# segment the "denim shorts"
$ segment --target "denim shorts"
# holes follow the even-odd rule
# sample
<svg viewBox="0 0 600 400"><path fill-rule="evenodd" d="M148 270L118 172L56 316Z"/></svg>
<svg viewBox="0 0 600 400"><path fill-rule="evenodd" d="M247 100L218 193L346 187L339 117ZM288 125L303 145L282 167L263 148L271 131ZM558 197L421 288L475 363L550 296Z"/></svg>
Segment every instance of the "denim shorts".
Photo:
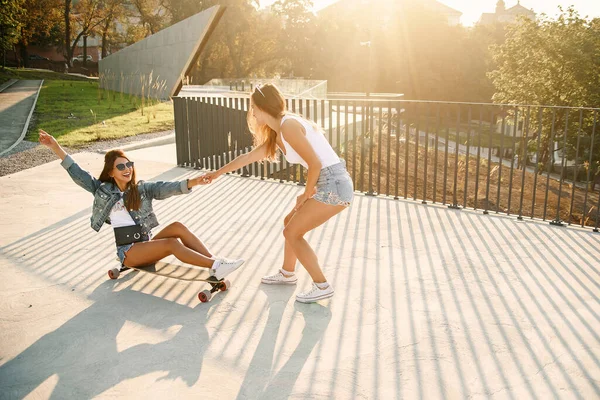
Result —
<svg viewBox="0 0 600 400"><path fill-rule="evenodd" d="M322 169L316 185L316 193L312 198L320 202L331 205L337 205L350 206L354 195L354 189L352 180L346 169L346 164L344 160L340 160L340 163L329 166Z"/></svg>
<svg viewBox="0 0 600 400"><path fill-rule="evenodd" d="M126 254L134 244L135 243L119 246L117 246L117 255L120 261L122 266L124 265L124 261L126 257ZM145 236L143 242L149 241L151 239L151 235L146 236L147 235L143 235Z"/></svg>

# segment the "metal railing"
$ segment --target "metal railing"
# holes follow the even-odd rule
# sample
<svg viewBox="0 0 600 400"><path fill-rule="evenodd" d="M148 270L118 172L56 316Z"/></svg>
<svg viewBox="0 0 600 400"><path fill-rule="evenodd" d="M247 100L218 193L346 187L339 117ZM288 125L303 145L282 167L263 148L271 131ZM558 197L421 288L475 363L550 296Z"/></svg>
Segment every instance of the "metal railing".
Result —
<svg viewBox="0 0 600 400"><path fill-rule="evenodd" d="M555 225L576 224L582 227L592 227L597 233L600 220L600 136L600 109L525 105L506 105L395 100L355 99L343 100L289 99L288 109L313 121L320 127L339 156L345 160L356 190L365 194L410 199L443 204L455 209L470 208L489 213L516 215L519 219L532 218L545 220ZM216 169L250 149L253 142L245 122L250 100L246 97L209 97L174 97L177 157L178 165L206 169ZM256 163L236 173L303 184L307 173L298 165L290 165L279 153L279 162Z"/></svg>

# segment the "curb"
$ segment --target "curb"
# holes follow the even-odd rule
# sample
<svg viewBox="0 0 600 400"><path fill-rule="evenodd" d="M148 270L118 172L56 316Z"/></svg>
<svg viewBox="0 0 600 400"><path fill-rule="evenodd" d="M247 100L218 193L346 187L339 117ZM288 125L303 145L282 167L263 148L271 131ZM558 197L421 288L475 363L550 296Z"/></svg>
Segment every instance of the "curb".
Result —
<svg viewBox="0 0 600 400"><path fill-rule="evenodd" d="M175 143L175 133L173 133L162 137L146 140L141 142L133 143L129 145L117 147L125 152L129 151L151 147L159 146L169 144ZM96 150L96 153L105 154L109 149L103 150Z"/></svg>
<svg viewBox="0 0 600 400"><path fill-rule="evenodd" d="M0 93L2 92L11 86L19 80L16 79L10 79L10 80L1 85L0 86Z"/></svg>
<svg viewBox="0 0 600 400"><path fill-rule="evenodd" d="M28 116L24 125L24 127L18 140L13 143L9 148L5 150L0 152L0 156L1 156L11 151L16 146L21 143L27 132L32 115L35 109L40 92L44 82L42 78L36 94L31 108Z"/></svg>

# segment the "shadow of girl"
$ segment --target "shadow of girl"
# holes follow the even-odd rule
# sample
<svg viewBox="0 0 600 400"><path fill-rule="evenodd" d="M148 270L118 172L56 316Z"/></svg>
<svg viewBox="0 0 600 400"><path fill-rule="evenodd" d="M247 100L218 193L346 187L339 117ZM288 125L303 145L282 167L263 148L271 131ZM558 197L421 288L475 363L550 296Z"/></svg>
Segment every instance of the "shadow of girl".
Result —
<svg viewBox="0 0 600 400"><path fill-rule="evenodd" d="M269 315L262 335L251 362L247 369L247 373L239 391L237 398L289 398L297 379L314 348L324 334L331 319L331 312L328 308L316 303L312 304L302 304L294 302L295 312L303 315L305 326L302 332L300 341L293 353L282 368L273 377L272 372L275 348L283 314L293 291L289 288L275 288L262 285L261 288L267 295L269 303Z"/></svg>
<svg viewBox="0 0 600 400"><path fill-rule="evenodd" d="M57 375L58 381L50 398L93 398L123 381L158 371L168 371L168 375L160 379L172 379L181 378L189 387L199 380L205 350L209 343L208 332L205 325L208 311L218 303L218 299L210 304L200 304L194 309L150 295L130 290L113 291L116 284L110 280L100 284L90 297L95 303L52 332L45 335L16 357L0 367L0 384L3 399L22 399L51 376ZM164 332L179 329L173 337L156 344L140 343L119 352L117 346L117 335L128 321L156 331Z"/></svg>

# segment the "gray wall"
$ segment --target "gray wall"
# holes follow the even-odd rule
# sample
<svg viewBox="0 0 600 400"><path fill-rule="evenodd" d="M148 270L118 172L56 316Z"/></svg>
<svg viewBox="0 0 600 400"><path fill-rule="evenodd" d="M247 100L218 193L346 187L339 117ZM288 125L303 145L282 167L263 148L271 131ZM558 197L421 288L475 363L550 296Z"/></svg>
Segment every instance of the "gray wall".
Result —
<svg viewBox="0 0 600 400"><path fill-rule="evenodd" d="M120 92L148 96L155 98L166 99L176 94L180 87L182 79L198 56L224 11L224 6L215 6L165 29L143 40L125 48L99 61L100 87Z"/></svg>

